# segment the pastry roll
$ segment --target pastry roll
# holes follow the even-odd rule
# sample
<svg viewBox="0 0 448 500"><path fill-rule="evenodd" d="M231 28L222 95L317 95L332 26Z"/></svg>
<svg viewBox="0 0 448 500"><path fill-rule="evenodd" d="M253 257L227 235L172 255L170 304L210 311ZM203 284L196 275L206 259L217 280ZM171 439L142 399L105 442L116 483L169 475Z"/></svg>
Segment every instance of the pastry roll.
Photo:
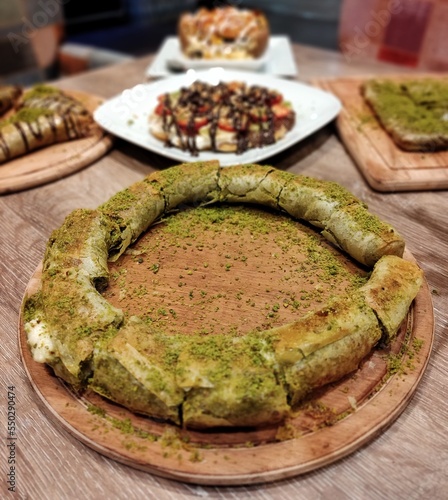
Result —
<svg viewBox="0 0 448 500"><path fill-rule="evenodd" d="M383 339L387 343L394 339L402 322L406 315L413 300L417 294L423 282L423 272L416 264L392 255L388 255L381 258L375 266L369 280L360 290L364 296L367 303L377 315L383 330Z"/></svg>
<svg viewBox="0 0 448 500"><path fill-rule="evenodd" d="M50 145L84 137L89 134L92 123L92 118L89 112L77 101L57 90L50 87L40 87L36 90L32 90L25 94L16 112L0 122L0 164L33 151Z"/></svg>
<svg viewBox="0 0 448 500"><path fill-rule="evenodd" d="M48 356L47 362L52 365L60 376L74 385L80 385L91 373L91 361L94 345L98 338L110 329L118 327L123 321L123 312L110 304L99 292L97 288L104 286L108 278L107 258L113 226L111 222L96 211L86 210L76 210L68 216L61 227L52 233L43 262L42 288L38 297L26 303L25 314L36 316L35 321L30 321L27 327L31 350L35 349L42 357ZM39 351L40 346L48 347Z"/></svg>
<svg viewBox="0 0 448 500"><path fill-rule="evenodd" d="M176 385L175 374L176 359L179 352L178 340L174 337L167 337L151 330L150 326L133 316L111 340L99 342L95 350L93 373L91 384L92 389L110 399L136 412L180 423L180 406L184 398L184 391Z"/></svg>
<svg viewBox="0 0 448 500"><path fill-rule="evenodd" d="M381 338L381 329L375 315L361 296L338 298L324 308L311 313L291 324L285 325L270 331L278 340L275 347L275 356L283 372L291 404L294 405L302 399L312 390L339 379L357 369L361 361L372 349Z"/></svg>
<svg viewBox="0 0 448 500"><path fill-rule="evenodd" d="M227 426L257 426L267 423L273 424L284 419L289 412L286 391L277 377L275 360L269 337L253 333L242 337L235 338L219 335L189 338L179 357L176 372L177 383L186 393L186 398L182 408L184 426L201 428Z"/></svg>

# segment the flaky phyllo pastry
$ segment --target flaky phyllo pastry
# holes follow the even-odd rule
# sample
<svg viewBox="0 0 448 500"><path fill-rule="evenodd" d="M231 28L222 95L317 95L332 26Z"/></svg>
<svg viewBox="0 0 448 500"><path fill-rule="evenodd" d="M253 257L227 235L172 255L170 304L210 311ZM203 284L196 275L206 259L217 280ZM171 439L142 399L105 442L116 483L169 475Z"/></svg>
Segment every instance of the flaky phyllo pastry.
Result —
<svg viewBox="0 0 448 500"><path fill-rule="evenodd" d="M190 427L206 428L217 426L259 426L282 421L296 404L314 389L336 380L353 371L379 341L390 342L394 337L422 283L422 273L418 266L403 259L404 241L391 226L368 212L364 204L340 185L257 165L243 165L223 168L215 161L187 164L156 172L118 193L96 210L75 210L50 237L43 263L41 290L26 299L24 307L25 329L32 354L36 361L49 364L57 375L78 389L86 387L136 412ZM326 238L359 262L374 269L369 280L354 292L338 297L291 323L263 331L252 331L244 335L170 335L135 316L125 317L123 311L111 305L99 292L109 279L108 260L115 260L155 221L182 204L195 202L255 203L285 212L318 228Z"/></svg>
<svg viewBox="0 0 448 500"><path fill-rule="evenodd" d="M0 121L0 164L44 147L74 139L78 139L89 135L93 120L88 110L79 102L58 89L44 85L39 85L24 93L22 97L15 103L13 112L9 112L7 116Z"/></svg>

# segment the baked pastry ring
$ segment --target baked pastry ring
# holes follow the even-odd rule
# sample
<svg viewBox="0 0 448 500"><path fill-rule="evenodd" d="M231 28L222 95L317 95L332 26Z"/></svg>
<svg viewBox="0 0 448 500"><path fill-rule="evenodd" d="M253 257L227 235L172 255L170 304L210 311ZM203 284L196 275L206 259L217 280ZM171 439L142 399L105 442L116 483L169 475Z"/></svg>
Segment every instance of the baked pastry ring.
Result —
<svg viewBox="0 0 448 500"><path fill-rule="evenodd" d="M292 407L313 389L338 379L356 369L361 361L380 340L390 341L395 335L422 283L422 273L418 266L401 258L405 243L391 226L369 213L363 203L338 184L283 172L272 167L245 164L222 169L216 161L185 164L154 173L118 193L96 210L74 210L51 236L44 259L41 290L26 299L24 307L25 329L30 349L36 361L49 364L58 376L79 389L86 386L136 412L191 427L238 426L259 426L279 422L289 414ZM125 318L122 311L112 306L99 292L108 278L108 259L115 260L157 219L182 203L207 202L256 203L283 210L294 217L305 219L322 230L322 234L364 265L375 266L369 281L354 293L334 299L322 308L286 325L237 337L218 335L167 335L136 317Z"/></svg>

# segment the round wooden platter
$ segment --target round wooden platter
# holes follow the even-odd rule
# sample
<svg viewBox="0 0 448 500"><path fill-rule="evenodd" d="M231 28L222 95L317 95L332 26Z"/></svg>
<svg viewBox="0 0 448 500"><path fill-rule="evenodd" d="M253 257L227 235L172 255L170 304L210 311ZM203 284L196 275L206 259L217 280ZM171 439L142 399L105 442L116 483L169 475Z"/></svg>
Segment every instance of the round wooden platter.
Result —
<svg viewBox="0 0 448 500"><path fill-rule="evenodd" d="M217 429L205 431L182 429L175 425L134 414L90 391L78 394L55 376L50 368L33 360L27 345L21 317L19 327L20 351L30 381L50 416L83 443L104 455L123 463L165 477L197 484L233 485L269 482L298 475L326 465L349 454L374 438L397 418L410 400L423 374L431 352L434 322L430 292L425 281L394 343L386 348L375 348L356 371L338 382L315 391L295 409L290 419L282 424L260 429ZM213 324L215 333L226 328L244 328L248 331L264 320L263 328L288 322L317 307L316 298L325 303L326 295L342 292L347 285L343 278L338 283L318 280L324 275L307 267L297 245L285 245L285 238L271 230L265 234L244 231L236 235L227 234L227 230L208 233L197 228L189 237L166 231L163 224L154 225L117 263L111 265L110 288L103 293L112 302L131 314L143 309L157 321L165 322L167 315L175 330L180 324L189 331ZM347 272L361 276L367 272L316 235L322 255L315 248L307 255L331 268L333 256ZM25 297L39 290L41 272L38 268L29 283ZM302 236L316 234L310 228L294 222ZM316 273L316 279L310 279L310 272ZM414 260L407 251L404 258Z"/></svg>
<svg viewBox="0 0 448 500"><path fill-rule="evenodd" d="M0 165L0 194L15 192L44 184L76 172L100 158L113 146L113 137L94 123L90 136L49 146L12 160ZM65 93L81 101L91 113L102 103L101 97L78 91L63 90Z"/></svg>

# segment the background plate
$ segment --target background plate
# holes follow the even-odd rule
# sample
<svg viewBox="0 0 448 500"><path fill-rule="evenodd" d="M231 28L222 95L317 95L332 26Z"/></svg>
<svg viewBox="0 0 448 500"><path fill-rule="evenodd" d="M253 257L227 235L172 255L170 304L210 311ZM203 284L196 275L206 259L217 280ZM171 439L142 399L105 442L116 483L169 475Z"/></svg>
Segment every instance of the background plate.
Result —
<svg viewBox="0 0 448 500"><path fill-rule="evenodd" d="M229 68L259 72L284 77L294 77L299 73L293 55L289 38L285 36L270 36L269 43L267 49L264 55L258 59L241 61L217 60L210 61L200 60L192 60L184 57L180 49L179 41L177 37L167 37L164 41L154 60L146 71L146 76L151 78L166 77L174 74L180 70L192 69L201 69L219 66ZM175 63L174 67L171 63Z"/></svg>
<svg viewBox="0 0 448 500"><path fill-rule="evenodd" d="M203 160L218 159L223 166L241 163L256 163L284 150L318 130L336 117L341 109L341 105L338 99L329 93L308 85L267 75L262 76L254 73L213 68L205 71L190 70L184 74L146 84L140 84L107 101L95 111L94 118L102 127L115 135L149 150L181 162L188 162L196 159ZM239 155L228 153L216 153L209 151L201 151L197 157L192 157L190 153L173 147L165 147L164 143L150 134L148 120L157 103L157 98L160 94L177 90L181 87L190 85L195 79L213 84L234 80L243 81L250 85L259 84L282 93L286 101L290 101L296 113L296 123L284 138L272 145L249 150Z"/></svg>

